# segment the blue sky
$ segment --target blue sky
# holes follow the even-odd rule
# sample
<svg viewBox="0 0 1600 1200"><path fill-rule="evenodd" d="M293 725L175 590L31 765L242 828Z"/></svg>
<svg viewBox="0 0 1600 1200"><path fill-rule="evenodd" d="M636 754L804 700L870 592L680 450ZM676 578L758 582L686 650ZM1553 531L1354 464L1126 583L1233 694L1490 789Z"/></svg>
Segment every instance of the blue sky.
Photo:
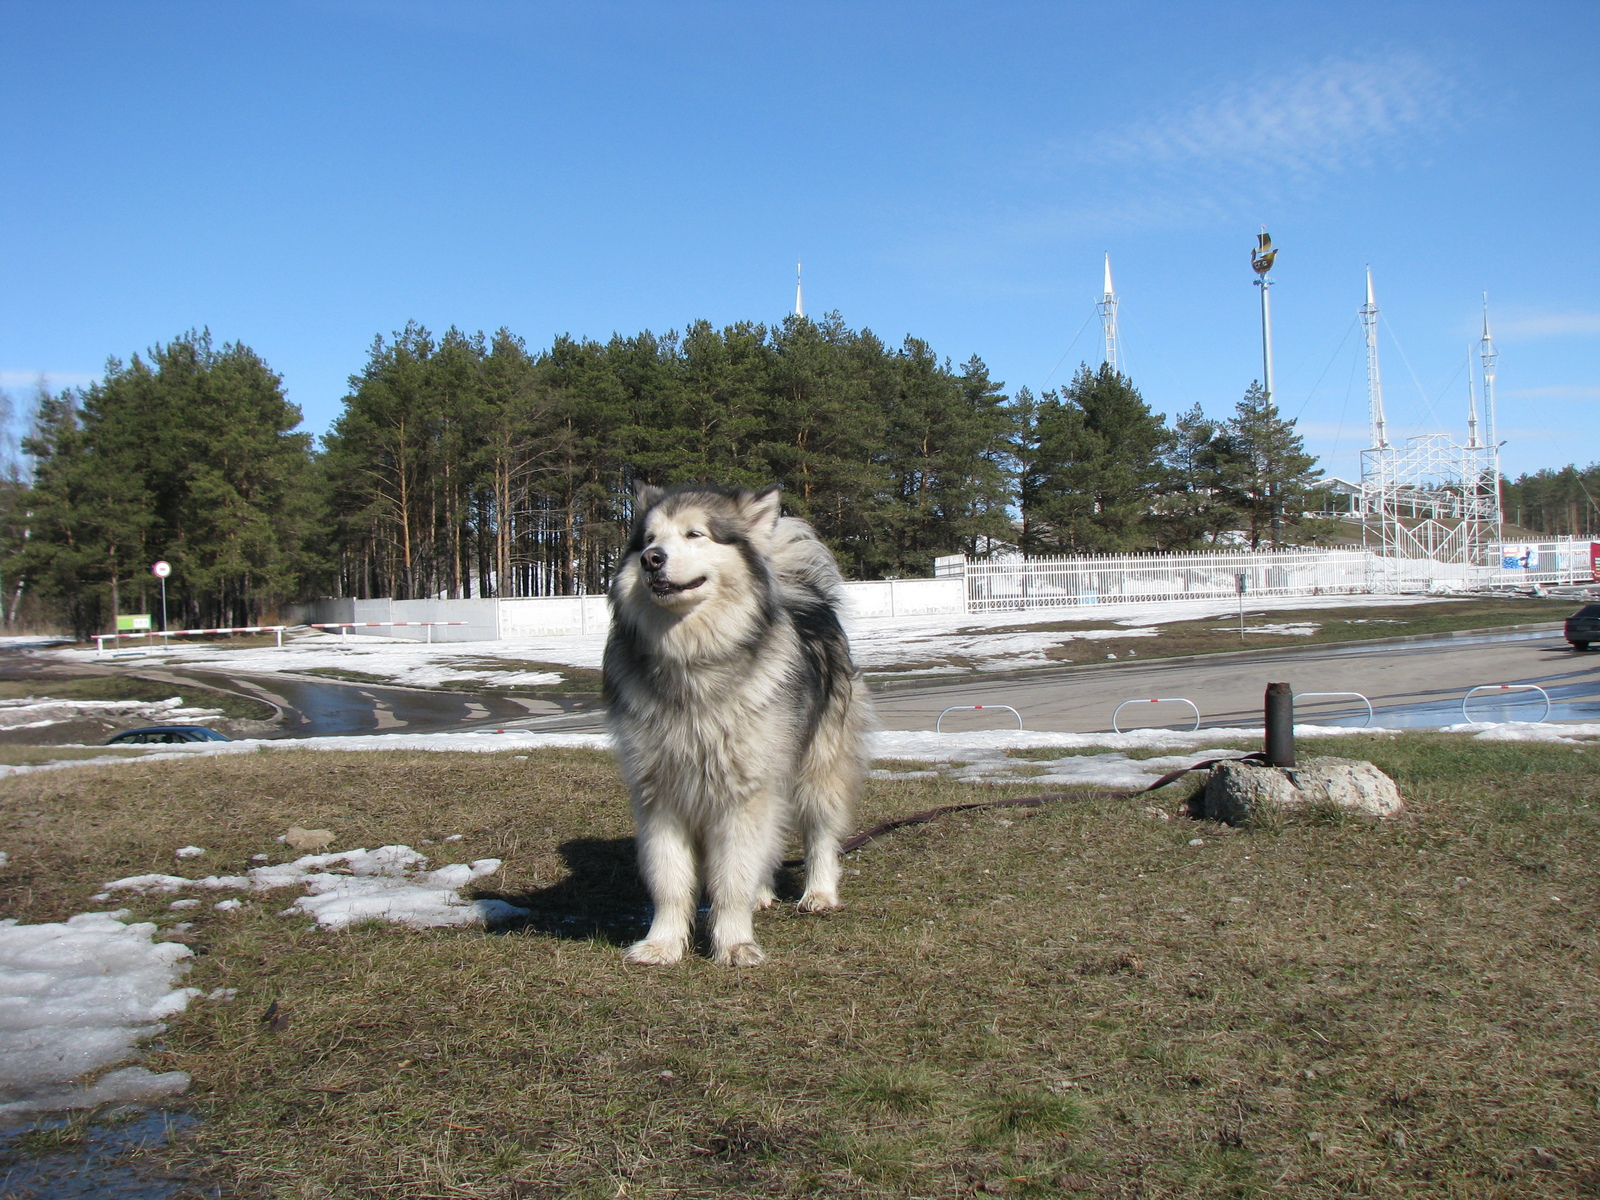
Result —
<svg viewBox="0 0 1600 1200"><path fill-rule="evenodd" d="M1466 356L1487 290L1501 357L1499 423L1507 472L1600 459L1600 6L1593 3L650 4L382 3L57 3L1 3L0 382L20 402L42 372L57 386L90 381L104 365L197 326L252 346L282 375L310 430L325 430L373 338L415 319L436 330L511 328L539 347L560 333L597 337L709 321L780 320L793 303L795 259L804 259L808 311L832 310L892 341L913 333L958 362L976 352L1010 388L1054 386L1101 352L1093 312L1104 251L1112 254L1129 372L1157 411L1225 414L1260 370L1258 308L1247 257L1262 223L1281 248L1273 291L1278 399L1331 472L1352 476L1367 430L1357 310L1369 262L1383 312L1382 353L1392 435L1464 426Z"/></svg>

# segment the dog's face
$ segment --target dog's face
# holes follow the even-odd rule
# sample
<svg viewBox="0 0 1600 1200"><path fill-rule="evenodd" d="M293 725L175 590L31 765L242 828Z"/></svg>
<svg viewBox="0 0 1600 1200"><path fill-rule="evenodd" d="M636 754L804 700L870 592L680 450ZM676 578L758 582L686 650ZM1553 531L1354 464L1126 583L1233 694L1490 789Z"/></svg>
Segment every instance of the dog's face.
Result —
<svg viewBox="0 0 1600 1200"><path fill-rule="evenodd" d="M668 492L648 487L640 488L637 501L644 512L629 550L644 590L658 606L682 615L720 594L724 594L750 579L753 567L751 555L760 553L778 518L780 497L776 488L757 493L747 491L728 494L706 490L686 489Z"/></svg>

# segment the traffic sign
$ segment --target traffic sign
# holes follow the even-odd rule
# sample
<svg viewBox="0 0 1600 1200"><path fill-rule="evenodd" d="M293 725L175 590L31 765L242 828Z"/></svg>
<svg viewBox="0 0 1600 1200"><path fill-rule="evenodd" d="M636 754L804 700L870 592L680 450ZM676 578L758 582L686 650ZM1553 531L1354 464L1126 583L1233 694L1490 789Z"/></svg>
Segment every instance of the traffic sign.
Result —
<svg viewBox="0 0 1600 1200"><path fill-rule="evenodd" d="M172 569L170 563L164 560L161 560L154 563L151 568L152 573L158 578L164 579L170 576Z"/></svg>

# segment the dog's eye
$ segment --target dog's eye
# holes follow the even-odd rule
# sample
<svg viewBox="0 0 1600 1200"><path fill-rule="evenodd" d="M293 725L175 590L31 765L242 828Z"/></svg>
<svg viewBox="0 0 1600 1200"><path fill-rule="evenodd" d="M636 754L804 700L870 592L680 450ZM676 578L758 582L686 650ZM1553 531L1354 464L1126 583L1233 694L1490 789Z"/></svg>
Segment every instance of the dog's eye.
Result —
<svg viewBox="0 0 1600 1200"><path fill-rule="evenodd" d="M684 536L687 538L700 538L705 536L704 532L697 530L691 530L686 532Z"/></svg>

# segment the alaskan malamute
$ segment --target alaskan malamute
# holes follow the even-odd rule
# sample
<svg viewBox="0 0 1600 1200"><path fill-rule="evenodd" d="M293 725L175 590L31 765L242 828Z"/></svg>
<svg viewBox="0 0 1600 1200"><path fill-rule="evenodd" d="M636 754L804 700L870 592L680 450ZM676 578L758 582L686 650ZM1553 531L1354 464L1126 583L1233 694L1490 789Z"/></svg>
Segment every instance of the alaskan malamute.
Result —
<svg viewBox="0 0 1600 1200"><path fill-rule="evenodd" d="M773 903L773 877L789 830L798 826L805 847L806 885L799 909L814 912L839 906L839 842L847 832L865 769L864 733L871 709L838 617L842 579L831 554L805 522L781 516L777 486L753 493L702 485L637 490L632 537L610 592L612 619L604 659L604 691L621 768L630 789L640 869L655 906L648 935L625 952L631 962L664 965L678 962L689 946L701 889L710 895L710 951L719 964L755 965L766 957L753 936L753 911Z"/></svg>

